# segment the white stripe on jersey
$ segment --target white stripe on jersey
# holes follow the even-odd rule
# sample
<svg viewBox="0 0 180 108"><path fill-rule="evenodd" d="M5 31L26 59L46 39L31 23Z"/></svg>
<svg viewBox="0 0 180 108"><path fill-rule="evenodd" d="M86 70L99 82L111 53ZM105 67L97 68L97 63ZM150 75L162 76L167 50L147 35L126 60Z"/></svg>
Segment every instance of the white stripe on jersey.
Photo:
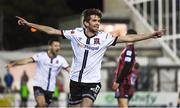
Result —
<svg viewBox="0 0 180 108"><path fill-rule="evenodd" d="M100 77L101 79L100 72L102 59L107 48L112 45L112 44L115 40L115 37L113 37L109 34L103 32L99 32L93 37L89 38L85 35L84 30L83 28L77 28L73 30L63 30L63 33L65 37L71 41L71 45L73 50L74 56L72 61L72 65L71 69L72 71L70 74L70 79L74 81L78 81L80 71L84 72L82 73L82 77L81 82L90 83L95 83L100 82ZM82 69L83 61L86 65L85 66L82 70ZM90 38L90 43L88 44L86 43L88 38L89 40ZM82 59L86 58L87 56L87 60L84 60ZM84 53L85 54L87 55L85 57ZM85 52L85 50L87 50L86 53Z"/></svg>

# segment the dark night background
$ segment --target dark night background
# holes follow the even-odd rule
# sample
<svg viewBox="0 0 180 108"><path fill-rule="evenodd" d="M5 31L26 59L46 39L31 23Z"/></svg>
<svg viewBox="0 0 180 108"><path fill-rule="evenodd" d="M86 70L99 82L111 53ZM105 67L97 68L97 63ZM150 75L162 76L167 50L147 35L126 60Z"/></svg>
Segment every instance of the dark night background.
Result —
<svg viewBox="0 0 180 108"><path fill-rule="evenodd" d="M51 26L55 28L59 27L58 26L58 20L61 18L73 15L80 15L83 10L87 8L98 8L103 11L103 0L0 0L0 11L3 15L3 38L2 36L3 42L1 48L5 50L14 50L22 48L35 46L46 45L48 40L53 36L48 36L47 34L38 31L33 33L29 30L31 29L27 27L18 26L16 17L14 16L20 16L31 22L39 24ZM39 35L43 35L44 36L39 36Z"/></svg>

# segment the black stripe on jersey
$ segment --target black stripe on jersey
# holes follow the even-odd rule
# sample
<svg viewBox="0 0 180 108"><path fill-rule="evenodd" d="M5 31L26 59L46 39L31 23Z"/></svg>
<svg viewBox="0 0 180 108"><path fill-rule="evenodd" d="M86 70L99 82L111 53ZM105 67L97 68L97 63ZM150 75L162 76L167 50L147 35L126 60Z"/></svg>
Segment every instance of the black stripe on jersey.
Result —
<svg viewBox="0 0 180 108"><path fill-rule="evenodd" d="M79 82L81 82L82 77L84 69L86 66L88 54L89 50L85 50L84 55L82 67L79 74L78 81ZM87 38L86 43L86 44L90 44L90 38Z"/></svg>
<svg viewBox="0 0 180 108"><path fill-rule="evenodd" d="M46 90L48 91L50 83L51 73L52 68L49 68L48 81L47 89ZM51 58L51 65L53 62L53 58Z"/></svg>
<svg viewBox="0 0 180 108"><path fill-rule="evenodd" d="M115 46L118 38L117 36L114 41L114 42L110 45Z"/></svg>

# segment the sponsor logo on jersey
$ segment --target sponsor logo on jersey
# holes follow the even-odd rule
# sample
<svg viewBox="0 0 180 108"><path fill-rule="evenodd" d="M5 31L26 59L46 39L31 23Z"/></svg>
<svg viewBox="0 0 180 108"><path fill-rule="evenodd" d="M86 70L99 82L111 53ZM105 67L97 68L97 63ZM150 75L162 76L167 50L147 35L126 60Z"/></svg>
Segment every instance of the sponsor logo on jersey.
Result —
<svg viewBox="0 0 180 108"><path fill-rule="evenodd" d="M88 50L98 50L99 48L99 46L93 46L86 44L82 44L84 43L80 42L79 38L77 41L78 42L78 46L82 48L84 48Z"/></svg>

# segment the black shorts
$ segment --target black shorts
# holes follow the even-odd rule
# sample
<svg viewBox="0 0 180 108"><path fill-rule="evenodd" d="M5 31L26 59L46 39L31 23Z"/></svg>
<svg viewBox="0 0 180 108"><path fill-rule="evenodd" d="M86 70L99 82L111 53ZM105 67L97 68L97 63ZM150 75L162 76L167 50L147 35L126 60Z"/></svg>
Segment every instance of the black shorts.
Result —
<svg viewBox="0 0 180 108"><path fill-rule="evenodd" d="M82 83L76 82L71 80L70 83L70 89L69 104L71 105L75 105L81 103L82 99L86 97L90 98L92 101L96 101L95 100L101 88L101 83Z"/></svg>
<svg viewBox="0 0 180 108"><path fill-rule="evenodd" d="M35 97L40 96L44 96L45 98L46 104L49 105L52 101L53 92L49 91L46 91L44 90L40 87L34 86L33 89L34 91L34 95Z"/></svg>
<svg viewBox="0 0 180 108"><path fill-rule="evenodd" d="M127 98L129 101L131 99L135 91L134 87L131 85L120 85L119 87L115 92L115 98Z"/></svg>

